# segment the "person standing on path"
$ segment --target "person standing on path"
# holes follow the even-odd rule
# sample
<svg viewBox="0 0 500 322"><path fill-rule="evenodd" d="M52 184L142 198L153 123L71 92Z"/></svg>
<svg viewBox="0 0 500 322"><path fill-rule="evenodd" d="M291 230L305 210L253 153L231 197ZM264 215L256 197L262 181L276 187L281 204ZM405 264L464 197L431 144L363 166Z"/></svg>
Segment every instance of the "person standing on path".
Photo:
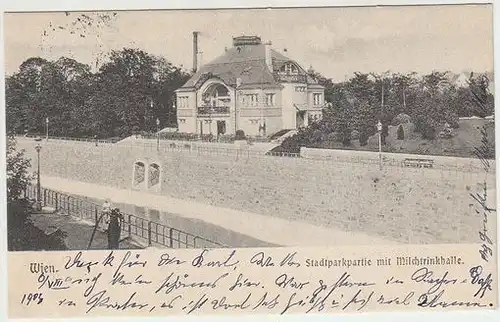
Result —
<svg viewBox="0 0 500 322"><path fill-rule="evenodd" d="M108 237L108 249L119 249L119 245L121 232L121 221L123 217L119 209L117 208L113 208L115 209L112 209L109 215L109 222L107 231Z"/></svg>
<svg viewBox="0 0 500 322"><path fill-rule="evenodd" d="M106 232L107 229L109 224L109 219L112 208L111 209L111 204L109 200L107 198L102 206L101 222L100 224L101 230L102 232Z"/></svg>

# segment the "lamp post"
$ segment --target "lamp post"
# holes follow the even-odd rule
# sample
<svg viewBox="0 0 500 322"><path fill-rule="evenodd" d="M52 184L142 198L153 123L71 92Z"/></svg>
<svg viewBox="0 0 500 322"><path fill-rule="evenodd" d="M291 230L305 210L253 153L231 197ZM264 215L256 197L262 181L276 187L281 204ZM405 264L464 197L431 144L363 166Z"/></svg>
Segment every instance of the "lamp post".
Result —
<svg viewBox="0 0 500 322"><path fill-rule="evenodd" d="M380 170L382 170L382 160L381 139L382 124L380 120L379 120L376 126L377 126L378 135L379 149L379 160Z"/></svg>
<svg viewBox="0 0 500 322"><path fill-rule="evenodd" d="M36 202L35 206L37 211L40 211L42 207L41 206L41 192L40 173L40 152L42 148L40 144L38 142L37 145L35 147L37 154L37 193Z"/></svg>
<svg viewBox="0 0 500 322"><path fill-rule="evenodd" d="M177 128L179 126L178 124L178 120L176 110L176 103L175 101L176 99L175 96L172 102L172 110L169 115L170 117L169 116L169 121L172 122L172 113L175 118L175 123L173 124L177 124Z"/></svg>
<svg viewBox="0 0 500 322"><path fill-rule="evenodd" d="M49 133L49 119L50 118L46 117L46 140L48 143Z"/></svg>
<svg viewBox="0 0 500 322"><path fill-rule="evenodd" d="M156 119L157 133L157 151L159 151L159 136L160 136L159 132L159 128L160 122L159 118Z"/></svg>
<svg viewBox="0 0 500 322"><path fill-rule="evenodd" d="M238 114L237 116L238 102L238 91L242 84L242 82L241 78L237 78L236 82L235 99L235 112L234 131L235 131L234 133L236 136L237 128L237 122Z"/></svg>

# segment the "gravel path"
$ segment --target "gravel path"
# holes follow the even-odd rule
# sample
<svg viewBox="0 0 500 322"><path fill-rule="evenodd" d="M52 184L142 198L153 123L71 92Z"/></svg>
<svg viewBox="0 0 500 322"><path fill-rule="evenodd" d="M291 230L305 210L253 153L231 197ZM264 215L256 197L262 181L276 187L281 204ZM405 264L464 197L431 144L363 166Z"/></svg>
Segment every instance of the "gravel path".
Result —
<svg viewBox="0 0 500 322"><path fill-rule="evenodd" d="M70 215L58 214L59 213L49 214L44 213L42 214L35 213L30 215L30 219L36 227L42 230L47 234L54 233L58 229L64 233L65 237L65 243L69 250L86 250L92 234L93 228L90 224ZM90 249L107 249L107 235L97 230ZM139 249L140 247L125 240L120 245L120 249Z"/></svg>

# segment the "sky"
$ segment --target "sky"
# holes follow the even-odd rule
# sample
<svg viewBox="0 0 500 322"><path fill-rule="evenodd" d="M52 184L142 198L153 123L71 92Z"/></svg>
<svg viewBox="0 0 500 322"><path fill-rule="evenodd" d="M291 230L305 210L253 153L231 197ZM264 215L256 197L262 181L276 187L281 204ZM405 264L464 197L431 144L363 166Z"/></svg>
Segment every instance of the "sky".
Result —
<svg viewBox="0 0 500 322"><path fill-rule="evenodd" d="M80 13L7 13L4 18L5 68L7 75L16 72L23 61L36 56L53 59L63 56L71 57L81 62L94 65L97 57L101 57L102 53L127 47L138 48L155 55L163 56L175 65L181 65L188 70L192 68L192 31L200 31L199 46L202 53L202 62L208 62L224 52L224 47L232 46L232 37L243 35L258 35L265 41L272 41L272 47L281 52L287 49L287 56L297 61L306 69L310 66L327 77L339 82L356 72L415 72L422 74L434 70L458 72L469 71L483 72L493 70L493 11L490 5L448 5L441 6L313 8L267 9L195 10L119 11L107 25L100 27L88 27L84 33L85 37L80 36L81 30L72 34L77 25L73 25Z"/></svg>

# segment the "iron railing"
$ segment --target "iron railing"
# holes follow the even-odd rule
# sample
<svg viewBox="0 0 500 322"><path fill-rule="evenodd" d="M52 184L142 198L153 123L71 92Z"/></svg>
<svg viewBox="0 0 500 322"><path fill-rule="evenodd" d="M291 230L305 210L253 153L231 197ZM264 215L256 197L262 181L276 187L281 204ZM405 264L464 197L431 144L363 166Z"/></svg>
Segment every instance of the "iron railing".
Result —
<svg viewBox="0 0 500 322"><path fill-rule="evenodd" d="M48 138L49 140L64 141L71 141L86 142L90 142L95 143L97 140L97 143L105 143L109 144L111 143L115 143L119 140L106 140L90 138L67 137L65 137L49 136ZM16 137L21 138L39 138L43 140L47 140L47 136L43 135L40 135L29 134L25 135L20 135Z"/></svg>
<svg viewBox="0 0 500 322"><path fill-rule="evenodd" d="M279 72L275 72L274 74L276 79L281 82L298 83L306 83L307 79L307 77L306 75L298 74L288 74Z"/></svg>
<svg viewBox="0 0 500 322"><path fill-rule="evenodd" d="M122 212L124 219L122 226L122 233L125 233L129 238L134 239L141 243L147 242L147 246L162 246L170 248L224 248L229 246L184 231L131 214ZM42 188L40 198L43 205L51 207L57 211L78 217L83 220L95 224L102 211L102 207L94 203L79 197L46 188ZM30 184L24 192L24 197L31 200L36 200L36 186ZM106 220L108 215L105 215L103 220Z"/></svg>
<svg viewBox="0 0 500 322"><path fill-rule="evenodd" d="M198 107L198 115L203 115L222 114L229 114L230 112L230 108L226 106L219 106L215 107L209 106L202 106Z"/></svg>
<svg viewBox="0 0 500 322"><path fill-rule="evenodd" d="M211 143L199 144L201 142L180 141L170 142L167 140L160 140L160 145L154 140L146 140L133 141L116 144L102 144L98 146L135 149L152 150L163 152L179 152L196 153L200 155L220 156L221 155L234 157L238 160L243 159L256 159L273 157L277 157L285 159L292 158L306 159L312 163L329 164L349 164L375 166L379 164L379 159L374 157L368 157L352 155L351 156L325 155L311 155L296 153L252 150L246 147L227 147L211 146ZM474 165L472 161L465 163L458 162L455 164L446 164L435 161L433 168L452 171L470 171L479 172L483 169L478 165ZM402 167L401 160L383 155L382 162L384 167ZM66 138L55 138L52 140L62 140L57 142L63 143ZM72 141L66 141L69 145ZM435 157L429 155L429 159ZM85 141L85 139L80 139L80 141ZM493 167L492 171L495 171Z"/></svg>

